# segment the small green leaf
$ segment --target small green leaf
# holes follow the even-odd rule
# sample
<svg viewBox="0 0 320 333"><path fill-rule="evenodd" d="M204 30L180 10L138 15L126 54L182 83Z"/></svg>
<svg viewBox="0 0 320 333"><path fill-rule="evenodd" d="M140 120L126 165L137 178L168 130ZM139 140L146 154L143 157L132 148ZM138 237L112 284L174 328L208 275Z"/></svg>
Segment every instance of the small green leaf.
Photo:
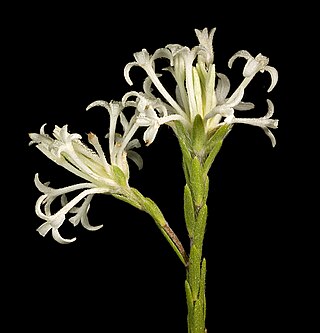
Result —
<svg viewBox="0 0 320 333"><path fill-rule="evenodd" d="M232 127L232 125L224 125L220 127L211 135L211 136L209 140L207 141L206 150L207 160L205 169L208 170L213 162L215 157L219 151L221 147L223 141L226 137L230 131Z"/></svg>
<svg viewBox="0 0 320 333"><path fill-rule="evenodd" d="M189 133L185 127L181 122L177 121L176 120L174 131L181 147L181 150L185 153L191 157L190 154L190 153L192 150L191 141Z"/></svg>
<svg viewBox="0 0 320 333"><path fill-rule="evenodd" d="M191 288L189 283L186 279L185 282L185 288L187 304L188 309L188 313L191 313L193 308L193 300Z"/></svg>
<svg viewBox="0 0 320 333"><path fill-rule="evenodd" d="M216 130L210 137L208 141L207 147L210 151L212 149L215 144L215 142L219 141L224 140L227 135L230 131L232 127L232 125L224 124L226 125L223 125L217 129Z"/></svg>
<svg viewBox="0 0 320 333"><path fill-rule="evenodd" d="M190 179L189 175L190 175L189 169L190 171L191 165L191 159L187 161L183 156L182 161L182 165L185 178L188 183Z"/></svg>
<svg viewBox="0 0 320 333"><path fill-rule="evenodd" d="M199 298L195 303L194 309L193 328L192 333L204 333L205 331L205 327L204 318L202 302Z"/></svg>
<svg viewBox="0 0 320 333"><path fill-rule="evenodd" d="M187 230L190 238L193 238L193 231L195 222L195 218L193 202L191 191L188 185L186 184L184 188L184 214Z"/></svg>
<svg viewBox="0 0 320 333"><path fill-rule="evenodd" d="M192 131L192 146L195 152L202 152L205 146L206 140L206 136L203 119L201 115L197 114L194 119Z"/></svg>
<svg viewBox="0 0 320 333"><path fill-rule="evenodd" d="M198 299L199 290L200 284L200 274L201 254L200 252L195 245L191 246L190 254L188 276L188 281L189 281L194 301Z"/></svg>
<svg viewBox="0 0 320 333"><path fill-rule="evenodd" d="M197 157L194 157L192 161L190 172L189 183L190 189L193 195L193 198L196 206L199 207L201 206L204 196L205 191L204 184L203 173L203 169L199 160Z"/></svg>
<svg viewBox="0 0 320 333"><path fill-rule="evenodd" d="M198 213L197 218L195 223L194 232L193 244L199 249L202 249L203 245L204 234L205 232L207 218L208 212L207 206L205 203L200 209Z"/></svg>
<svg viewBox="0 0 320 333"><path fill-rule="evenodd" d="M161 211L158 206L154 203L154 201L149 198L145 198L144 205L145 209L153 218L159 225L163 227L165 224L166 226L166 221Z"/></svg>
<svg viewBox="0 0 320 333"><path fill-rule="evenodd" d="M191 333L191 327L193 327L193 301L191 289L190 285L186 279L185 281L185 289L187 304L187 309L188 317L187 315L188 326L189 330L188 333Z"/></svg>
<svg viewBox="0 0 320 333"><path fill-rule="evenodd" d="M213 162L220 149L222 145L223 141L217 141L215 144L215 145L209 154L205 161L203 168L205 174L209 174L208 173Z"/></svg>
<svg viewBox="0 0 320 333"><path fill-rule="evenodd" d="M209 191L209 178L207 174L206 176L204 186L204 197L203 201L206 202L207 202Z"/></svg>
<svg viewBox="0 0 320 333"><path fill-rule="evenodd" d="M201 300L203 309L203 314L204 318L203 319L205 323L206 311L206 298L205 294L206 282L206 262L205 258L203 258L201 267L200 280L200 287L199 296L199 300Z"/></svg>

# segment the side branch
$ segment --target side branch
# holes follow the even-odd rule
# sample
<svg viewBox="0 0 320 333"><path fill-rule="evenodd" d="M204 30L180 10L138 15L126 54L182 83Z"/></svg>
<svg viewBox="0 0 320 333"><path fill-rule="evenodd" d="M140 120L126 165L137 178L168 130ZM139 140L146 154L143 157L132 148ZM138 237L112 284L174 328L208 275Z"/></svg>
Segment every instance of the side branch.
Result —
<svg viewBox="0 0 320 333"><path fill-rule="evenodd" d="M167 223L162 227L164 229L166 233L175 245L177 248L183 259L183 261L186 267L188 266L189 259L187 254L182 244L179 239L174 232Z"/></svg>

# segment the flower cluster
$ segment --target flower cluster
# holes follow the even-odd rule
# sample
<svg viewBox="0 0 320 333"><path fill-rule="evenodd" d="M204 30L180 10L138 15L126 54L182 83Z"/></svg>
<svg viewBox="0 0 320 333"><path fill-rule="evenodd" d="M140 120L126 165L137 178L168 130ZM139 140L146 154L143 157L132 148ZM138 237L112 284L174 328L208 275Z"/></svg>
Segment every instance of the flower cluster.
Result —
<svg viewBox="0 0 320 333"><path fill-rule="evenodd" d="M53 137L45 133L43 124L39 133L30 133L31 144L36 144L37 148L51 160L83 179L85 182L62 188L56 189L39 180L38 174L35 175L35 186L43 193L36 202L36 214L45 221L37 230L43 237L51 230L54 239L61 243L69 243L76 240L63 238L58 230L65 220L67 214L75 214L68 220L75 225L80 223L89 230L96 230L102 226L90 226L88 219L88 212L93 194L110 194L121 197L130 202L134 202L129 182L129 158L141 169L143 165L142 157L133 149L140 147L140 141L134 137L139 128L145 128L143 139L147 146L154 141L160 126L166 124L175 130L179 122L187 132L191 133L197 118L202 118L204 132L207 140L223 125L232 125L238 123L248 124L262 128L271 140L273 146L277 143L270 129L278 128L278 120L271 118L274 110L272 102L268 99L268 111L264 117L256 118L235 117L236 112L255 108L253 103L243 101L244 90L257 73L267 71L272 78L268 93L274 88L278 79L278 74L275 68L268 65L269 59L259 53L255 58L249 52L242 50L232 56L228 64L230 68L236 58L241 57L247 59L243 71L243 79L237 89L230 93L230 82L226 75L216 72L212 45L215 28L210 31L206 28L202 30L195 29L199 44L191 49L177 44L170 44L155 51L151 56L145 48L133 54L135 61L128 63L124 69L124 76L129 85L133 85L130 75L131 68L138 65L148 74L143 84L143 91L130 91L124 95L121 101L107 102L99 99L88 106L87 110L97 106L105 107L110 117L109 130L107 135L109 146L109 158L107 159L96 135L92 133L88 133L88 141L92 148L87 147L78 133L69 134L67 125L54 128ZM161 74L156 72L155 61L160 58L165 59L169 64L163 69L172 75L176 88L172 95L161 82ZM61 198L61 209L54 213L52 211L52 201ZM133 108L134 112L129 120L125 115L124 108ZM71 200L67 201L67 193L81 191ZM123 130L122 135L116 132L119 122Z"/></svg>
<svg viewBox="0 0 320 333"><path fill-rule="evenodd" d="M122 114L122 121L126 135L118 135L115 131L117 118L120 114L121 108L119 103L104 103L98 101L87 108L96 105L104 105L110 113L110 129L108 134L110 158L108 162L96 134L88 133L88 142L93 146L94 150L90 148L81 141L81 135L76 133L70 134L66 124L62 128L55 126L52 138L44 131L45 124L41 128L39 133L30 133L31 144L36 144L38 149L54 162L86 181L78 184L57 189L50 187L48 183L42 183L37 173L35 177L35 185L43 194L37 199L35 210L37 215L45 221L37 230L43 237L51 230L54 239L60 243L66 244L72 242L75 238L69 239L63 238L58 230L65 220L67 212L75 215L68 220L74 225L80 223L89 230L98 230L102 225L94 227L89 224L87 215L93 195L98 193L105 194L116 194L127 196L129 189L128 181L129 173L127 158L131 158L141 169L143 160L140 155L132 149L140 146L138 139L130 140L130 126ZM54 214L51 210L52 202L60 197L62 208ZM79 192L69 203L66 195L71 192ZM82 201L80 207L75 206Z"/></svg>
<svg viewBox="0 0 320 333"><path fill-rule="evenodd" d="M230 68L237 57L244 57L247 61L243 70L243 80L235 91L230 95L230 82L226 75L216 72L214 61L214 54L212 45L215 28L210 31L206 28L202 30L194 29L200 45L191 48L177 44L171 44L157 50L151 56L146 49L134 54L135 61L127 64L124 70L124 76L129 85L134 85L129 75L132 66L139 66L148 74L145 80L143 93L134 93L142 99L148 98L148 101L157 101L158 106L167 112L161 115L161 122L174 126L171 121L175 119L181 121L185 127L191 129L196 115L200 115L204 119L206 132L209 136L218 127L224 124L242 123L257 126L263 129L270 138L273 146L277 143L270 129L278 128L278 120L272 119L273 111L273 104L268 98L268 113L262 118L237 118L234 111L254 109L254 104L242 101L246 87L258 72L268 71L271 76L271 83L268 92L272 90L278 81L278 74L276 69L268 65L269 59L261 54L254 57L247 51L242 50L234 54L228 62ZM168 91L161 82L161 75L155 72L155 61L160 58L166 58L170 64L164 69L170 72L175 80L176 86L174 97ZM161 96L161 100L154 95L153 91L154 86ZM152 127L150 138L154 137L157 129Z"/></svg>

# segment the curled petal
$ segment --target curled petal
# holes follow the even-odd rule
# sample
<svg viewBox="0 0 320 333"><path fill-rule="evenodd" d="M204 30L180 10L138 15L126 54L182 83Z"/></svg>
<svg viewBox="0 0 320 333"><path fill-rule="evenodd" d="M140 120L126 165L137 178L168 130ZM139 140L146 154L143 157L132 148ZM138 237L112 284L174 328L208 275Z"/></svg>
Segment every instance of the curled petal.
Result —
<svg viewBox="0 0 320 333"><path fill-rule="evenodd" d="M173 57L171 52L166 48L159 48L161 49L157 49L153 55L152 54L151 61L154 62L154 60L161 58L167 58L170 62L170 66L174 65L173 64Z"/></svg>
<svg viewBox="0 0 320 333"><path fill-rule="evenodd" d="M56 240L58 243L63 244L68 244L75 241L76 239L75 237L71 239L67 239L62 237L61 236L58 230L59 229L52 229L52 235L55 241Z"/></svg>
<svg viewBox="0 0 320 333"><path fill-rule="evenodd" d="M228 63L228 67L231 68L232 68L233 63L235 59L240 57L244 58L248 60L248 59L253 58L249 52L245 50L241 50L237 52L229 59Z"/></svg>
<svg viewBox="0 0 320 333"><path fill-rule="evenodd" d="M81 222L82 226L88 230L92 230L94 231L99 229L104 225L94 226L90 225L87 213L88 213L90 207L90 203L92 199L93 195L92 194L87 196L84 201L80 207L73 207L72 213L76 214L68 220L75 226Z"/></svg>
<svg viewBox="0 0 320 333"><path fill-rule="evenodd" d="M131 62L127 64L124 68L124 76L127 83L131 86L133 85L133 83L130 77L129 73L132 67L137 66L138 66L137 62Z"/></svg>
<svg viewBox="0 0 320 333"><path fill-rule="evenodd" d="M271 77L271 83L267 91L268 92L272 91L276 84L277 84L278 78L278 72L275 68L270 66L267 66L263 69L266 71L270 73Z"/></svg>
<svg viewBox="0 0 320 333"><path fill-rule="evenodd" d="M45 194L46 194L52 189L49 186L49 182L44 183L44 184L40 181L39 176L38 172L37 174L36 172L34 179L35 186L36 186L39 191Z"/></svg>
<svg viewBox="0 0 320 333"><path fill-rule="evenodd" d="M274 113L274 106L271 100L269 99L267 99L268 109L267 113L266 114L263 118L270 118Z"/></svg>
<svg viewBox="0 0 320 333"><path fill-rule="evenodd" d="M276 141L275 137L269 128L265 127L262 128L266 135L270 138L272 146L273 147L275 147L276 143Z"/></svg>

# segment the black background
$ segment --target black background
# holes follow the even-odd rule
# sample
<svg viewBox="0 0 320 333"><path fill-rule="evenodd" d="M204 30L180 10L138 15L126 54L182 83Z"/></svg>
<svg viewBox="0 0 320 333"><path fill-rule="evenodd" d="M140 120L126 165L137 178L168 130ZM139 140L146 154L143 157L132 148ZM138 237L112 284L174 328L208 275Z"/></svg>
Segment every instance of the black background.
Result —
<svg viewBox="0 0 320 333"><path fill-rule="evenodd" d="M290 326L304 323L297 300L302 293L299 284L297 263L302 261L300 249L304 240L295 217L296 197L295 192L301 180L293 170L296 161L294 153L299 143L292 139L298 125L293 123L298 111L292 103L294 81L290 52L297 49L297 38L301 38L294 25L299 21L295 7L289 12L280 11L276 4L248 8L248 4L215 6L211 1L174 6L162 4L94 4L69 7L53 5L9 9L8 14L12 19L7 27L4 68L9 74L6 84L8 102L5 140L10 148L4 175L5 196L9 199L2 219L9 230L3 234L3 269L6 316L12 331L19 327L36 331L49 329L68 330L87 329L91 332L186 332L186 307L184 289L184 268L149 216L111 197L95 196L92 202L89 216L92 224L105 224L99 231L89 232L79 226L74 228L65 223L60 232L66 237L77 237L76 243L61 245L55 242L49 234L43 238L35 231L42 221L35 215L34 206L39 194L33 183L34 174L38 171L42 182L50 181L52 186L72 185L77 178L52 163L33 146L29 147L28 132L38 132L42 123L47 123L47 129L68 124L70 131L82 134L92 131L102 138L107 131L108 113L99 109L85 112L86 105L97 99L118 100L130 89L123 76L123 67L133 59L133 53L145 48L151 53L172 42L192 47L198 43L193 29L217 28L213 42L217 70L236 82L241 79L243 60L237 60L232 71L227 68L227 61L237 50L246 49L254 56L261 52L279 72L279 82L270 94L265 93L271 79L268 73L257 75L248 89L248 100L257 102L257 114L262 115L266 112L265 98L270 98L275 104L274 118L279 119L279 128L273 131L278 142L275 148L260 129L244 125L235 126L223 146L210 173L211 187L208 203L209 213L204 251L208 266L207 281L207 327L209 332L225 332L242 330L249 332L284 331ZM144 168L140 171L132 166L130 183L159 205L172 228L186 245L182 197L184 182L178 145L170 129L163 125L153 145L139 149L144 159ZM131 73L134 82L142 76L142 70L134 68ZM8 170L14 175L7 179Z"/></svg>

